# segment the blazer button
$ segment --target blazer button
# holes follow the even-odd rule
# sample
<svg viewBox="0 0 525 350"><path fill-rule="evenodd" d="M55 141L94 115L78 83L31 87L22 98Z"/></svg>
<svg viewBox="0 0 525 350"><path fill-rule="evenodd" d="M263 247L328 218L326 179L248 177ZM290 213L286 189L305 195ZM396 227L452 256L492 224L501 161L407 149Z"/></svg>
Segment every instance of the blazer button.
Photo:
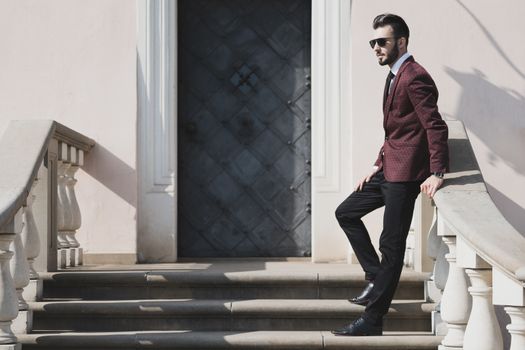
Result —
<svg viewBox="0 0 525 350"><path fill-rule="evenodd" d="M385 139L386 140L390 139L386 136Z"/></svg>

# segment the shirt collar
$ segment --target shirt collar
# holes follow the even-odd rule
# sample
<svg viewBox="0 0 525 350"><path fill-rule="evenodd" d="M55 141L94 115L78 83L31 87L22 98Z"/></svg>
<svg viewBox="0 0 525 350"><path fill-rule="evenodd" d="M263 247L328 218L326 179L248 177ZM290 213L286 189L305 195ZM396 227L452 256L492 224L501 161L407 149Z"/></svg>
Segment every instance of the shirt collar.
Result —
<svg viewBox="0 0 525 350"><path fill-rule="evenodd" d="M410 53L407 52L401 56L394 64L391 69L391 72L396 76L401 66L408 58L412 56Z"/></svg>

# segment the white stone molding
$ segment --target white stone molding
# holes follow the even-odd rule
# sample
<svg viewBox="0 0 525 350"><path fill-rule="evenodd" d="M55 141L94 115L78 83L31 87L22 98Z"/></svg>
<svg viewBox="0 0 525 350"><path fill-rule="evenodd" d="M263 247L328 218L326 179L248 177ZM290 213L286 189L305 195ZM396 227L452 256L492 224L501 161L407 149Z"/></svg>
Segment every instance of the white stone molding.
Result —
<svg viewBox="0 0 525 350"><path fill-rule="evenodd" d="M336 0L332 1L312 0L312 38L311 44L312 100L311 104L312 124L312 261L317 262L340 260L352 261L352 251L346 237L335 220L334 212L340 201L346 197L351 186L348 182L351 177L351 142L348 136L351 132L351 35L350 31L351 15L351 0Z"/></svg>
<svg viewBox="0 0 525 350"><path fill-rule="evenodd" d="M515 276L509 276L499 269L497 268L493 268L493 305L516 306L522 307L525 306L525 290L523 282L517 281Z"/></svg>
<svg viewBox="0 0 525 350"><path fill-rule="evenodd" d="M489 264L478 255L475 250L470 247L466 241L461 236L457 236L457 240L456 244L457 246L456 251L457 261L458 265L464 268L481 269L492 269L492 266Z"/></svg>
<svg viewBox="0 0 525 350"><path fill-rule="evenodd" d="M175 178L177 145L176 140L176 109L177 85L176 64L177 60L176 13L177 2L168 0L138 0L139 41L138 49L139 61L139 78L141 73L143 79L139 79L139 92L140 121L139 136L142 141L142 150L147 157L141 160L145 162L143 178L144 190L149 192L174 193L176 186Z"/></svg>
<svg viewBox="0 0 525 350"><path fill-rule="evenodd" d="M340 188L340 168L342 147L341 142L341 118L348 118L351 110L349 98L350 94L350 26L351 2L347 0L328 1L318 0L312 0L312 68L312 154L312 160L313 188L315 192L338 192Z"/></svg>
<svg viewBox="0 0 525 350"><path fill-rule="evenodd" d="M510 350L521 350L525 349L525 307L505 307L505 310L510 317L511 323L506 327L509 332L511 336L511 343Z"/></svg>
<svg viewBox="0 0 525 350"><path fill-rule="evenodd" d="M441 301L441 317L447 324L448 331L439 348L441 350L458 349L462 349L464 336L467 323L468 322L471 308L471 300L468 291L468 281L464 271L461 267L457 266L456 259L456 237L450 236L442 236L443 240L449 249L449 253L445 255L450 267L446 284Z"/></svg>
<svg viewBox="0 0 525 350"><path fill-rule="evenodd" d="M167 0L137 0L137 43L138 65L137 77L138 85L138 165L139 187L138 210L138 261L143 262L175 262L177 257L177 93L177 1Z"/></svg>

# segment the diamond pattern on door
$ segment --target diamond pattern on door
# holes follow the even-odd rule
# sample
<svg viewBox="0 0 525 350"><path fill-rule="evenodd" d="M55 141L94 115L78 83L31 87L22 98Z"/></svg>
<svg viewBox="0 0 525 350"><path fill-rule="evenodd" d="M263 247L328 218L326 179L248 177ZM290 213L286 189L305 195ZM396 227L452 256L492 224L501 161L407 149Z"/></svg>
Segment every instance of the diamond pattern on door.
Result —
<svg viewBox="0 0 525 350"><path fill-rule="evenodd" d="M311 237L310 120L310 52L311 4L309 0L179 0L179 22L178 157L179 161L178 200L179 255L183 257L255 257L310 256Z"/></svg>

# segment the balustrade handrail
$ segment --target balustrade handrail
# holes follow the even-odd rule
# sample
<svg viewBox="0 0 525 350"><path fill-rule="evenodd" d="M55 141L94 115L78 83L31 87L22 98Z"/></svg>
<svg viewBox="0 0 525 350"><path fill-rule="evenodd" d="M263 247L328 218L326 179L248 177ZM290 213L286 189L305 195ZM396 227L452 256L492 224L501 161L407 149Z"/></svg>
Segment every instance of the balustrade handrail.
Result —
<svg viewBox="0 0 525 350"><path fill-rule="evenodd" d="M14 120L9 122L0 141L0 163L2 167L0 174L0 228L7 224L24 204L30 191L46 153L50 140L54 138L88 152L95 144L93 140L53 120Z"/></svg>
<svg viewBox="0 0 525 350"><path fill-rule="evenodd" d="M450 171L444 185L434 196L434 201L440 214L455 233L463 238L469 246L476 250L477 254L487 262L514 280L523 284L525 280L525 237L521 234L505 219L492 200L488 192L462 121L447 121L449 128L449 146L451 158Z"/></svg>

